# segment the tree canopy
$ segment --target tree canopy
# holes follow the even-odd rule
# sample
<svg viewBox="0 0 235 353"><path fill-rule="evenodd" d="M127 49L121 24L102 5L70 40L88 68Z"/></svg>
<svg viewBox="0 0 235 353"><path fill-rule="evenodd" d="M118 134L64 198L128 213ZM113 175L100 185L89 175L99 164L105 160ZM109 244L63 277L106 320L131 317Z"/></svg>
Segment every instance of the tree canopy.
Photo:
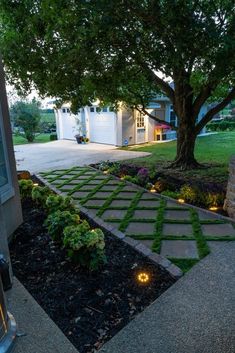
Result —
<svg viewBox="0 0 235 353"><path fill-rule="evenodd" d="M167 95L171 101L179 120L178 130L180 135L193 139L219 110L223 109L235 96L235 5L233 0L144 0L140 1L128 0L101 0L97 1L53 0L22 1L0 0L1 31L0 42L7 74L11 82L19 89L28 91L32 87L36 87L42 95L55 96L64 101L72 101L74 110L99 98L103 102L110 102L116 104L121 101L144 112L149 101L158 93ZM201 121L197 123L197 117L203 104L213 99L218 100L218 104L208 111ZM178 139L178 153L182 152L183 137ZM195 163L191 150L191 163ZM173 80L174 86L170 84Z"/></svg>

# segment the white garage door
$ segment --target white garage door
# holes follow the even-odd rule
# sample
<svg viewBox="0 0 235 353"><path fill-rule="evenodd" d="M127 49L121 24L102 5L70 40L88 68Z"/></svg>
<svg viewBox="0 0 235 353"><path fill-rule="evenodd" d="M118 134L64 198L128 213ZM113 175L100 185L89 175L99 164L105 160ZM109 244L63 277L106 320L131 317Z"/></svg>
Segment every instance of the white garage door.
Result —
<svg viewBox="0 0 235 353"><path fill-rule="evenodd" d="M116 114L112 112L102 113L90 113L90 141L92 142L116 145Z"/></svg>
<svg viewBox="0 0 235 353"><path fill-rule="evenodd" d="M81 119L80 114L77 115L75 119L75 115L67 113L62 113L61 116L61 127L63 139L71 139L71 140L75 139L74 135L78 133L78 132L76 128L77 127L76 118L79 119Z"/></svg>

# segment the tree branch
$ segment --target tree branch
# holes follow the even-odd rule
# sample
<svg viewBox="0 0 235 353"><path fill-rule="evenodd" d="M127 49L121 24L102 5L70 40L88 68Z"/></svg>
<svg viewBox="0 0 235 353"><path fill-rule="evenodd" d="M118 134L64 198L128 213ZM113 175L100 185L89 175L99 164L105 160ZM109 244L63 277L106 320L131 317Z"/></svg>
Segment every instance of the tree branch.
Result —
<svg viewBox="0 0 235 353"><path fill-rule="evenodd" d="M140 112L142 114L144 114L148 116L155 121L159 123L161 123L170 127L175 130L177 130L177 127L170 123L166 121L156 117L147 111L145 107L134 106L134 108Z"/></svg>
<svg viewBox="0 0 235 353"><path fill-rule="evenodd" d="M196 130L197 134L201 131L206 124L212 119L214 115L227 106L231 101L231 100L235 98L235 87L233 87L227 97L214 107L207 112L206 114L200 121L196 126Z"/></svg>
<svg viewBox="0 0 235 353"><path fill-rule="evenodd" d="M167 82L166 82L153 72L151 68L149 68L148 64L147 64L143 62L139 62L139 64L147 74L150 79L158 85L165 94L169 97L173 104L175 100L175 93L174 91Z"/></svg>

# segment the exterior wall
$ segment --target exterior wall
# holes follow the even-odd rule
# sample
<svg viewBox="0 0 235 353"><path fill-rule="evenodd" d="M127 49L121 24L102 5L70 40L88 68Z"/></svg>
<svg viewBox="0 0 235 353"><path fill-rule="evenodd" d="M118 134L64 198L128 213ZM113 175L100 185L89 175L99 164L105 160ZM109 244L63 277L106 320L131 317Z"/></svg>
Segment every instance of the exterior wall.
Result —
<svg viewBox="0 0 235 353"><path fill-rule="evenodd" d="M2 113L0 119L2 119L3 132L6 144L6 158L9 162L10 186L8 197L5 197L2 201L2 214L3 220L5 224L6 234L9 239L10 236L22 222L22 215L18 183L16 169L16 164L14 154L10 121L9 114L7 99L6 95L4 75L2 64L0 59L0 101L1 109Z"/></svg>
<svg viewBox="0 0 235 353"><path fill-rule="evenodd" d="M125 145L125 140L128 141L128 145L132 145L136 143L136 125L133 111L130 109L123 108L121 112L122 116L122 137L121 144L122 146Z"/></svg>

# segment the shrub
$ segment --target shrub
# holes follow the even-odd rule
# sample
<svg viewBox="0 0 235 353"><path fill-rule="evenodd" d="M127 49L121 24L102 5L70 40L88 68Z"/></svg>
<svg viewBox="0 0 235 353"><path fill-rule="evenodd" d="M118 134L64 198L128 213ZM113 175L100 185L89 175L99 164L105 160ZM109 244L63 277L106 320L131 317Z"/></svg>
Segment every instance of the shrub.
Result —
<svg viewBox="0 0 235 353"><path fill-rule="evenodd" d="M165 190L167 189L167 183L163 180L160 178L159 178L154 185L155 190L159 193L161 193Z"/></svg>
<svg viewBox="0 0 235 353"><path fill-rule="evenodd" d="M45 208L46 206L46 202L48 195L52 194L51 193L51 191L47 186L43 187L39 186L34 186L32 190L32 198L36 203L38 205Z"/></svg>
<svg viewBox="0 0 235 353"><path fill-rule="evenodd" d="M20 195L22 200L27 198L31 198L32 194L32 190L34 187L33 181L29 179L30 180L23 179L21 180L19 180L19 185Z"/></svg>
<svg viewBox="0 0 235 353"><path fill-rule="evenodd" d="M105 248L104 235L101 229L96 229L90 230L89 224L85 221L76 226L69 226L64 229L64 237L63 242L68 251L68 256L74 261L82 266L87 267L91 270L96 270L100 264L104 263L105 259L104 248Z"/></svg>
<svg viewBox="0 0 235 353"><path fill-rule="evenodd" d="M99 170L104 171L108 169L109 169L110 165L110 164L109 160L105 161L102 161L99 165Z"/></svg>
<svg viewBox="0 0 235 353"><path fill-rule="evenodd" d="M110 173L115 175L119 175L121 169L121 165L120 164L116 162L117 163L113 163L112 166L110 166L108 170L109 172Z"/></svg>
<svg viewBox="0 0 235 353"><path fill-rule="evenodd" d="M166 190L162 192L161 195L162 195L176 199L178 199L180 197L180 193L176 191Z"/></svg>
<svg viewBox="0 0 235 353"><path fill-rule="evenodd" d="M222 206L224 202L225 195L222 193L204 193L203 196L203 204L207 207L218 206Z"/></svg>
<svg viewBox="0 0 235 353"><path fill-rule="evenodd" d="M200 194L200 192L191 186L189 185L183 185L180 190L180 197L184 199L186 201L190 203L196 203L198 201Z"/></svg>
<svg viewBox="0 0 235 353"><path fill-rule="evenodd" d="M46 208L47 208L49 213L53 213L59 210L62 211L69 211L72 213L76 213L76 210L74 206L70 197L65 197L58 195L51 195L47 198L46 203Z"/></svg>
<svg viewBox="0 0 235 353"><path fill-rule="evenodd" d="M151 190L153 186L153 184L151 183L147 183L146 185L146 189L149 190Z"/></svg>
<svg viewBox="0 0 235 353"><path fill-rule="evenodd" d="M52 133L51 135L50 133L50 141L53 141L58 139L57 134L56 133Z"/></svg>
<svg viewBox="0 0 235 353"><path fill-rule="evenodd" d="M80 222L80 218L78 214L72 214L68 211L62 211L58 210L48 216L45 222L45 227L46 225L49 234L52 238L54 240L59 242L62 241L64 229L69 226L75 226L79 224Z"/></svg>
<svg viewBox="0 0 235 353"><path fill-rule="evenodd" d="M138 183L141 185L145 185L149 178L149 172L147 168L142 168L138 171L137 175Z"/></svg>
<svg viewBox="0 0 235 353"><path fill-rule="evenodd" d="M133 183L138 184L138 178L137 177L133 177L129 175L125 175L123 178L123 180L125 180Z"/></svg>

